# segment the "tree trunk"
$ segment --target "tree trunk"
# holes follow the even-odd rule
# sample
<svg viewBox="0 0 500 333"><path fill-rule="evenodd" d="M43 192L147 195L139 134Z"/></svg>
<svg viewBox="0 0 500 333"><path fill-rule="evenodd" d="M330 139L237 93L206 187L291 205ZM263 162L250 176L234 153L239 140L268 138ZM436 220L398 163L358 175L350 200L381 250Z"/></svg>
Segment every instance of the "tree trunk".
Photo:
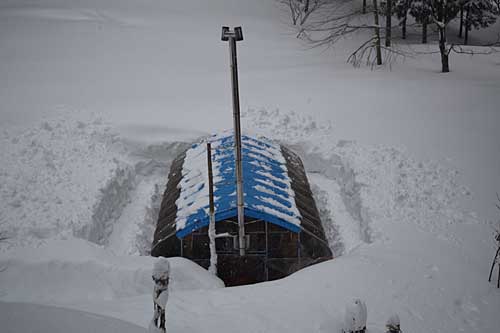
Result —
<svg viewBox="0 0 500 333"><path fill-rule="evenodd" d="M306 0L304 9L304 13L306 13L310 10L309 9L310 0Z"/></svg>
<svg viewBox="0 0 500 333"><path fill-rule="evenodd" d="M442 68L442 72L445 73L449 72L449 53L447 49L446 42L446 31L445 12L445 8L446 2L442 1L438 8L438 17L439 41L439 46L441 57Z"/></svg>
<svg viewBox="0 0 500 333"><path fill-rule="evenodd" d="M377 0L373 0L373 7L374 7L373 11L374 15L375 33L376 41L375 39L376 47L376 53L377 65L382 65L381 43L380 38L380 29L379 22L378 5Z"/></svg>
<svg viewBox="0 0 500 333"><path fill-rule="evenodd" d="M391 46L392 20L392 0L387 0L386 3L386 29L385 44L386 48Z"/></svg>
<svg viewBox="0 0 500 333"><path fill-rule="evenodd" d="M467 8L467 10L465 22L464 42L464 45L468 45L468 41L470 26L470 19L469 8Z"/></svg>
<svg viewBox="0 0 500 333"><path fill-rule="evenodd" d="M463 29L463 15L464 7L462 4L460 7L460 19L459 32L458 37L462 37Z"/></svg>
<svg viewBox="0 0 500 333"><path fill-rule="evenodd" d="M425 44L427 43L427 18L424 18L422 24L422 43Z"/></svg>
<svg viewBox="0 0 500 333"><path fill-rule="evenodd" d="M448 53L446 47L446 32L445 28L439 28L440 36L439 45L441 56L442 68L442 72L445 73L449 72L449 64Z"/></svg>
<svg viewBox="0 0 500 333"><path fill-rule="evenodd" d="M363 0L362 13L363 14L367 13L366 12L366 4L367 6L366 0Z"/></svg>
<svg viewBox="0 0 500 333"><path fill-rule="evenodd" d="M402 21L402 39L406 39L406 31L407 23L406 25L407 21L407 11L405 11L405 13L404 17Z"/></svg>

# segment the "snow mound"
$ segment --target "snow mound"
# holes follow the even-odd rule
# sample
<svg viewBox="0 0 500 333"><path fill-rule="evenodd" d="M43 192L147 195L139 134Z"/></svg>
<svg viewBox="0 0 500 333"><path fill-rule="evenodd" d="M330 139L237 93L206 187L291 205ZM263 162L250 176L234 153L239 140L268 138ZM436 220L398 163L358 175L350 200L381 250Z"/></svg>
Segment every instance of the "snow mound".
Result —
<svg viewBox="0 0 500 333"><path fill-rule="evenodd" d="M0 169L0 223L10 239L3 247L12 247L19 244L37 243L47 238L77 235L99 242L98 234L106 233L98 228L106 228L104 221L115 216L115 212L109 210L109 202L101 203L101 197L106 196L107 200L115 201L113 208L129 199L125 196L109 196L111 192L124 193L119 188L132 186L133 176L129 165L123 160L124 150L118 138L102 120L92 117L82 120L62 117L41 122L39 126L21 132L5 131L0 139L0 159L2 163Z"/></svg>
<svg viewBox="0 0 500 333"><path fill-rule="evenodd" d="M350 251L362 243L371 243L378 238L386 238L385 223L409 223L417 225L420 229L436 233L445 239L456 240L460 237L453 234L450 226L457 224L478 223L476 215L461 208L462 201L470 199L470 191L460 183L459 172L432 161L419 161L415 159L402 148L364 145L356 142L337 139L330 123L320 126L321 121L292 112L261 110L248 110L244 115L245 125L250 128L257 128L262 135L267 135L289 146L302 157L322 216L324 227L333 252L337 255Z"/></svg>
<svg viewBox="0 0 500 333"><path fill-rule="evenodd" d="M36 248L30 247L20 248L0 254L0 266L5 268L0 277L0 299L4 301L19 302L29 302L51 304L62 304L80 301L107 300L151 294L153 289L152 270L157 258L141 256L117 256L102 247L81 239L52 240ZM184 258L169 258L171 269L170 289L174 292L182 290L209 289L223 287L223 283L218 279L199 266Z"/></svg>
<svg viewBox="0 0 500 333"><path fill-rule="evenodd" d="M0 244L0 251L30 244L39 245L50 239L63 239L69 237L83 238L97 244L109 246L116 254L148 254L150 249L166 174L172 159L185 149L187 144L182 142L166 142L146 143L133 141L120 136L97 116L81 116L73 112L61 112L59 116L42 121L39 125L28 129L4 131L0 136L0 223L0 231L4 231L9 240Z"/></svg>
<svg viewBox="0 0 500 333"><path fill-rule="evenodd" d="M359 332L366 329L367 317L367 308L365 302L359 299L356 299L346 306L344 316L344 326L343 331L347 333L348 332Z"/></svg>
<svg viewBox="0 0 500 333"><path fill-rule="evenodd" d="M333 130L333 125L328 121L318 121L312 117L300 114L293 111L281 111L280 109L270 110L264 108L260 109L249 109L241 114L243 121L242 125L249 133L256 132L256 134L278 140L288 145L307 140L311 141L326 135L331 138Z"/></svg>
<svg viewBox="0 0 500 333"><path fill-rule="evenodd" d="M169 261L165 258L161 257L155 262L152 273L153 278L157 280L164 279L168 278L170 270L170 266Z"/></svg>

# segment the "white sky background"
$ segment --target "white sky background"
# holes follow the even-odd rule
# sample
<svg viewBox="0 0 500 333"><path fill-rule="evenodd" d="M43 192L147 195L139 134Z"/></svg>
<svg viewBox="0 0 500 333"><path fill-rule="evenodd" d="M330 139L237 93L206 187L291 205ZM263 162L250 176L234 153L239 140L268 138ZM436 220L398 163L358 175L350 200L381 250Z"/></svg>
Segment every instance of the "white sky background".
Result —
<svg viewBox="0 0 500 333"><path fill-rule="evenodd" d="M3 1L0 6L0 127L6 129L16 126L28 126L61 109L100 113L116 124L132 130L128 135L162 130L167 132L210 132L232 126L227 43L220 42L220 26L242 25L245 40L238 44L240 76L241 109L260 108L290 110L313 115L320 121L330 120L339 138L357 140L365 143L404 146L419 158L430 158L442 161L460 170L475 196L474 206L482 219L493 219L498 215L493 206L495 192L500 189L500 56L451 56L451 74L439 74L439 55L409 59L388 69L373 71L367 68L355 69L345 63L345 52L340 45L336 51L307 50L293 35L275 3L269 0L237 1L221 0L209 1L117 1ZM351 46L353 41L345 41L344 46Z"/></svg>

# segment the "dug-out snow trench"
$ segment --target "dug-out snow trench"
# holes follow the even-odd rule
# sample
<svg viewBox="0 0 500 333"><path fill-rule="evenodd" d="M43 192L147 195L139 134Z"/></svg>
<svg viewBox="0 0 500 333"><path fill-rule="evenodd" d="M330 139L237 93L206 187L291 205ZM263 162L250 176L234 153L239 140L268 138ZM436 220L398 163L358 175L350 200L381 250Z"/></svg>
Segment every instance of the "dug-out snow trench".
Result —
<svg viewBox="0 0 500 333"><path fill-rule="evenodd" d="M347 161L337 154L332 154L328 157L318 153L309 151L306 144L299 143L290 147L302 158L308 176L328 241L333 254L337 257L351 250L362 243L369 243L373 242L369 216L363 204L360 192L362 185L356 179L355 173Z"/></svg>
<svg viewBox="0 0 500 333"><path fill-rule="evenodd" d="M172 160L188 147L190 143L180 142L168 142L148 145L124 141L124 145L129 153L129 162L121 162L114 171L113 175L100 190L99 196L92 210L91 222L76 232L77 236L97 244L106 246L118 254L136 254L145 255L149 253L161 201L161 197L166 183L166 178Z"/></svg>
<svg viewBox="0 0 500 333"><path fill-rule="evenodd" d="M118 166L113 175L100 191L99 198L93 208L91 223L80 230L77 236L111 249L117 254L128 254L149 255L162 197L164 191L171 162L183 151L189 147L190 143L182 142L169 142L154 144L142 144L135 142L124 142L130 157L130 164L122 163ZM306 170L330 247L336 257L349 251L361 243L368 243L372 241L369 217L365 212L359 192L361 185L356 181L354 172L340 156L334 155L328 158L316 153L309 153L304 145L297 144L289 147L301 156Z"/></svg>

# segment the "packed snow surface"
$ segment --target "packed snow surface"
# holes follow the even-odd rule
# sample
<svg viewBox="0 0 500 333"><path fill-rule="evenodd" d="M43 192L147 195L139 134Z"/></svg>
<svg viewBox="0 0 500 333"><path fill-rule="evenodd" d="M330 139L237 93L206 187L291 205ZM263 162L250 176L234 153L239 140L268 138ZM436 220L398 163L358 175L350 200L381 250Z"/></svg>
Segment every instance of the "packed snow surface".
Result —
<svg viewBox="0 0 500 333"><path fill-rule="evenodd" d="M0 331L64 331L69 319L73 333L98 327L106 331L146 328L152 317L152 270L155 259L146 256L149 250L169 167L174 157L209 134L232 126L227 44L220 41L220 25L243 26L245 40L238 44L242 125L246 133L286 145L299 154L304 163L335 259L300 271L282 280L242 287L222 288L222 282L189 261L171 258L171 292L167 308L168 332L341 332L345 307L358 298L367 304L367 332L383 332L388 318L397 313L403 332L496 332L500 326L500 291L486 281L496 247L489 222L498 216L493 204L500 187L499 122L500 89L499 54L487 56L450 55L452 73L439 75L439 55L430 53L392 64L392 69L354 69L345 63L345 53L359 42L356 37L344 40L331 52L304 49L287 25L288 18L274 1L160 1L72 0L0 1L0 71L5 79L0 82L0 229L9 238L0 244ZM431 42L429 52L438 48Z"/></svg>
<svg viewBox="0 0 500 333"><path fill-rule="evenodd" d="M22 303L8 303L0 302L0 316L3 333L37 333L41 332L60 333L65 333L69 332L76 333L100 332L119 333L134 333L147 332L144 328L132 323L87 312L62 308Z"/></svg>

